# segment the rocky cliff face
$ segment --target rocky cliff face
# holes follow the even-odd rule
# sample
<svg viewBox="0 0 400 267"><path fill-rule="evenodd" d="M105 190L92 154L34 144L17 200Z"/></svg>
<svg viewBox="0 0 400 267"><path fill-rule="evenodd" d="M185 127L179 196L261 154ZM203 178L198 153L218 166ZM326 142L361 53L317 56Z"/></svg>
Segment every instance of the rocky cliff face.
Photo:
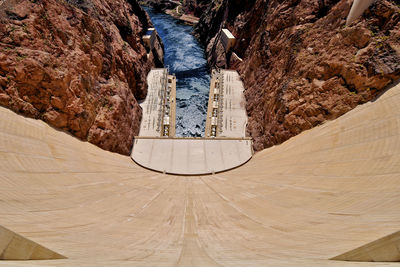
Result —
<svg viewBox="0 0 400 267"><path fill-rule="evenodd" d="M156 10L161 12L165 12L168 10L176 9L178 6L179 15L185 14L188 15L193 15L199 18L203 13L212 3L211 1L207 0L179 0L181 1L175 0L142 0L138 1L143 5L151 6Z"/></svg>
<svg viewBox="0 0 400 267"><path fill-rule="evenodd" d="M213 2L196 27L196 32L199 38L207 47L209 65L237 69L243 78L246 90L247 110L249 116L248 133L253 137L255 150L259 150L280 143L301 132L320 124L324 121L337 118L358 105L376 98L385 87L400 78L400 8L397 1L381 0L372 5L363 15L349 26L345 27L345 21L351 7L351 1L343 0L290 0L286 1L270 0L255 0L240 4L239 0L219 0ZM228 28L238 40L232 52L226 53L220 41L220 30L224 27Z"/></svg>
<svg viewBox="0 0 400 267"><path fill-rule="evenodd" d="M185 14L189 14L193 15L199 18L208 7L211 3L211 1L207 0L186 0L184 1L183 2L183 11Z"/></svg>
<svg viewBox="0 0 400 267"><path fill-rule="evenodd" d="M145 97L147 89L146 84L146 76L154 62L148 59L141 38L150 24L148 17L135 0L34 0L6 0L0 2L0 88L0 104L24 115L43 120L55 127L69 132L82 140L86 140L107 150L129 155L134 136L138 133L141 116L141 109L136 101Z"/></svg>
<svg viewBox="0 0 400 267"><path fill-rule="evenodd" d="M165 12L166 10L175 9L180 3L179 1L161 0L143 0L139 2L141 3L139 4L152 7L157 11L160 12Z"/></svg>

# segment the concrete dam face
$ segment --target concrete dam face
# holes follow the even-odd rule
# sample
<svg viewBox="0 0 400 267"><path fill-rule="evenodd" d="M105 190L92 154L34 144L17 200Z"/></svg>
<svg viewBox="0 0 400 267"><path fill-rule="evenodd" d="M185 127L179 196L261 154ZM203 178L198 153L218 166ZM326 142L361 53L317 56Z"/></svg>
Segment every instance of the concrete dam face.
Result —
<svg viewBox="0 0 400 267"><path fill-rule="evenodd" d="M231 171L205 176L175 176L149 171L135 164L129 157L105 151L53 129L43 122L22 117L4 108L0 108L0 225L0 259L0 266L217 266L360 266L354 261L366 261L365 266L378 266L367 261L394 261L399 259L399 238L400 204L400 85L396 85L376 100L360 106L340 118L305 132L280 145L258 153L245 165ZM42 260L10 262L6 260L42 258Z"/></svg>

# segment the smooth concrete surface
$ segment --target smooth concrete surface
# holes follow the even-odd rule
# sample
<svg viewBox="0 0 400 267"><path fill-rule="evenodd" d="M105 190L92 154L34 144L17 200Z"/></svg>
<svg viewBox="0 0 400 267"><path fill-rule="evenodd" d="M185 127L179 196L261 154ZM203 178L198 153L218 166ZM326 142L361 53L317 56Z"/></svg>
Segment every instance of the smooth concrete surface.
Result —
<svg viewBox="0 0 400 267"><path fill-rule="evenodd" d="M346 26L350 25L350 24L363 14L365 10L369 8L370 5L376 1L377 0L354 0L353 3L352 7L347 18L346 22Z"/></svg>
<svg viewBox="0 0 400 267"><path fill-rule="evenodd" d="M249 161L252 156L252 143L251 139L245 139L241 140L235 139L216 139L194 138L161 138L157 139L153 138L142 138L139 137L134 140L134 145L132 153L132 159L141 166L157 171L170 174L189 175L195 175L215 173L232 169L236 167L240 166Z"/></svg>
<svg viewBox="0 0 400 267"><path fill-rule="evenodd" d="M358 107L338 119L303 133L278 146L259 152L246 164L234 170L214 175L189 177L166 175L147 170L134 164L130 158L106 151L53 129L43 122L22 117L0 107L0 224L15 232L67 257L61 260L16 262L0 261L0 266L259 266L329 266L398 266L398 263L364 263L336 261L329 259L400 230L400 86L396 86L375 101Z"/></svg>
<svg viewBox="0 0 400 267"><path fill-rule="evenodd" d="M373 261L374 262L400 262L400 231L394 233L379 239L360 247L353 250L332 258L334 260L352 261L367 262Z"/></svg>
<svg viewBox="0 0 400 267"><path fill-rule="evenodd" d="M28 239L1 226L0 227L0 260L40 260L61 259L65 259L65 257L38 244Z"/></svg>

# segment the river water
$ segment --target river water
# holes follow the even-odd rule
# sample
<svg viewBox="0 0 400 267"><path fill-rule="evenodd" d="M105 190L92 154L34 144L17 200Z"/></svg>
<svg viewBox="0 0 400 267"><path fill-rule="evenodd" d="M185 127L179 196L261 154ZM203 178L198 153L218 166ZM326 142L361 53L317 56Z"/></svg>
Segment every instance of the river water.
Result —
<svg viewBox="0 0 400 267"><path fill-rule="evenodd" d="M169 72L176 74L177 78L176 133L177 137L197 137L204 136L209 92L210 76L207 66L204 50L199 43L191 33L193 29L191 26L184 25L177 20L168 15L162 13L158 13L149 8L145 8L151 19L158 33L162 39L165 47L165 57L164 55L165 66L169 66Z"/></svg>

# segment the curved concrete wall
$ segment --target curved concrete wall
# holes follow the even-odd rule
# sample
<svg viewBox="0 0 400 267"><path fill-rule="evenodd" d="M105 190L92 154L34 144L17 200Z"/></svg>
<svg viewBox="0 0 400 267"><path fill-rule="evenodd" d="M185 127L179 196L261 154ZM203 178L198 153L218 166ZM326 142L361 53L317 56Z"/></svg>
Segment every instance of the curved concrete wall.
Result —
<svg viewBox="0 0 400 267"><path fill-rule="evenodd" d="M252 143L251 139L240 139L188 138L161 138L157 139L153 138L135 138L131 158L138 164L146 168L157 171L170 174L187 175L196 175L217 173L235 168L244 164L250 160L252 156Z"/></svg>
<svg viewBox="0 0 400 267"><path fill-rule="evenodd" d="M21 117L0 107L0 224L69 258L55 261L30 261L14 263L0 261L0 265L39 266L218 266L359 266L359 263L333 261L328 259L399 230L400 210L400 86L395 86L377 100L358 107L338 119L303 133L278 146L257 153L246 165L231 171L214 175L189 177L166 175L146 170L134 164L130 158L105 151L53 129L42 122ZM363 263L363 266L377 266L379 263Z"/></svg>
<svg viewBox="0 0 400 267"><path fill-rule="evenodd" d="M346 25L348 26L349 25L360 16L364 13L364 12L372 3L376 1L377 0L354 0L352 7L346 21Z"/></svg>

